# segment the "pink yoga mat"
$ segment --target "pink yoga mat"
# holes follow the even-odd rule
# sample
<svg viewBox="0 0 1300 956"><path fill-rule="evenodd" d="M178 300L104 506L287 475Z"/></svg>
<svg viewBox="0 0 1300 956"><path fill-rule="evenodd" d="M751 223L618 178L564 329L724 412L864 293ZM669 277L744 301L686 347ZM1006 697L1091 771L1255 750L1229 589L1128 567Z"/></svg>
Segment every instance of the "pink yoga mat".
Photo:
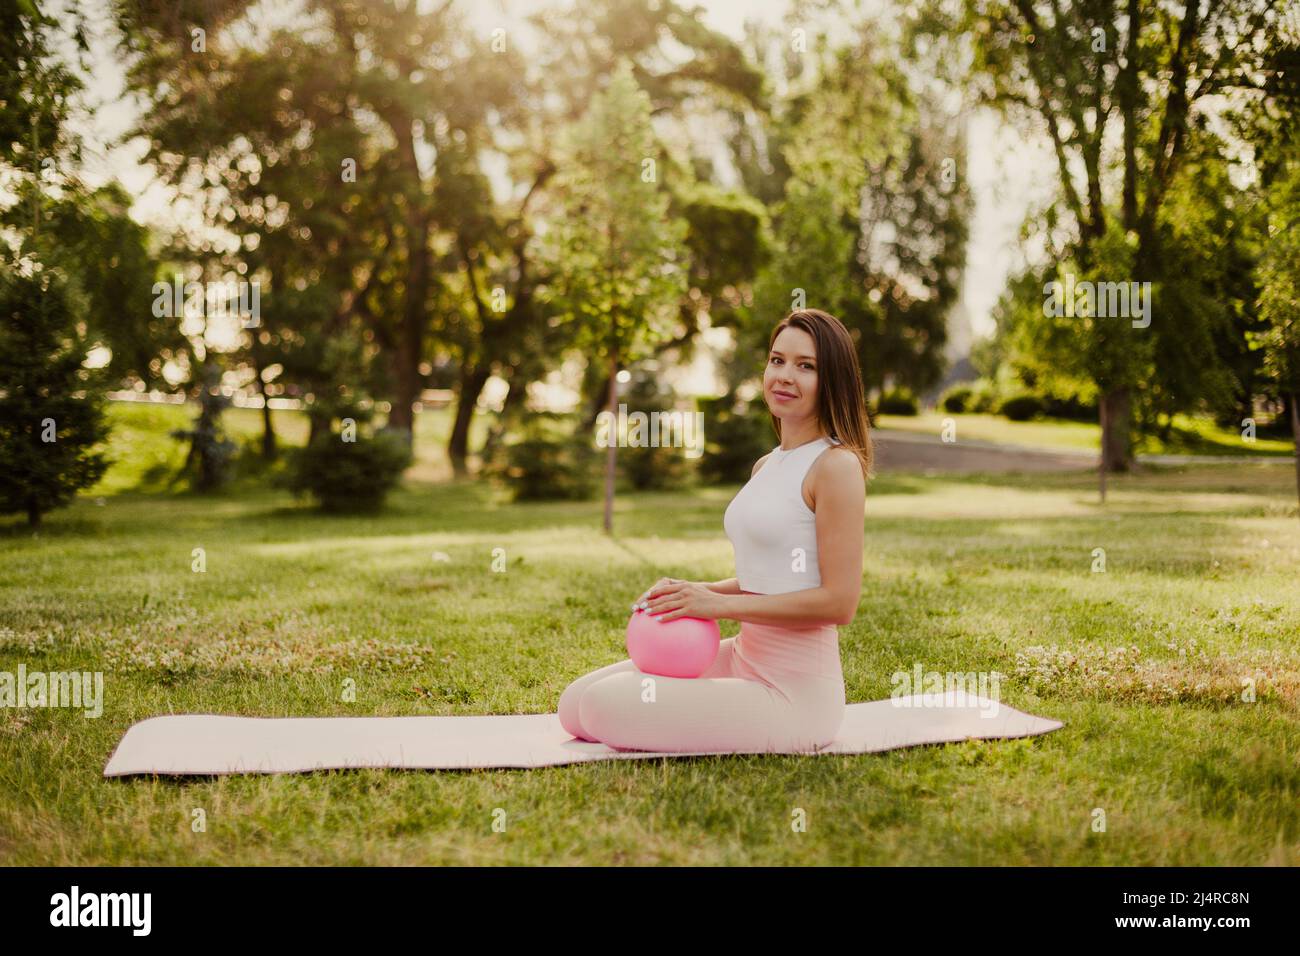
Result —
<svg viewBox="0 0 1300 956"><path fill-rule="evenodd" d="M323 769L380 768L418 769L532 768L602 760L721 755L716 751L666 753L617 749L571 737L562 727L556 713L528 715L382 717L270 718L211 715L175 715L150 718L130 726L103 770L106 777L140 774L185 775L306 772ZM1036 736L1061 728L1063 722L1030 715L989 699L949 691L848 705L840 733L832 744L806 755L871 753L912 746L975 739L996 739Z"/></svg>

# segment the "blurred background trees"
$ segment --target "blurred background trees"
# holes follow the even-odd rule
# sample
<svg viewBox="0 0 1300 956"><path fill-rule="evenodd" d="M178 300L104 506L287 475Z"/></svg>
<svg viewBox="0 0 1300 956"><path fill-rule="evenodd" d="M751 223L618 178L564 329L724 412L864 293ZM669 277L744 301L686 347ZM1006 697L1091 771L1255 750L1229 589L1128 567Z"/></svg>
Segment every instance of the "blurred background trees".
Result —
<svg viewBox="0 0 1300 956"><path fill-rule="evenodd" d="M1103 431L1103 467L1122 472L1133 465L1134 426L1149 430L1158 415L1195 408L1234 412L1249 404L1243 390L1259 360L1242 347L1256 311L1250 246L1258 226L1258 189L1232 183L1227 170L1234 156L1213 122L1226 101L1248 111L1265 109L1295 52L1295 23L1286 24L1287 6L1256 0L1174 3L1158 0L920 3L914 7L914 35L933 62L963 62L949 77L1050 140L1058 164L1058 200L1037 220L1035 232L1051 252L1044 259L1075 273L1077 281L1150 281L1154 291L1151 326L1139 329L1120 321L1043 321L1026 297L1016 296L1007 316L1015 322L1016 364L1065 368L1095 389ZM1057 268L1050 267L1036 276L1049 282Z"/></svg>
<svg viewBox="0 0 1300 956"><path fill-rule="evenodd" d="M592 439L597 414L624 401L707 413L705 456L667 463L658 449L627 449L615 478L644 489L693 480L738 481L775 440L756 388L771 328L789 309L807 304L839 315L853 332L872 404L883 414L911 414L936 399L946 412L1101 421L1105 468L1127 469L1143 436L1171 438L1182 415L1279 434L1296 418L1294 242L1298 63L1295 9L1261 0L896 0L874 15L832 0L795 0L781 21L753 19L739 39L716 31L682 2L611 0L490 17L460 1L312 0L273 6L248 0L63 2L57 12L20 0L0 9L0 220L5 274L62 290L96 390L162 391L200 403L195 426L184 430L197 487L214 490L246 452L270 470L337 469L383 485L410 457L418 412L445 405L446 426L436 432L455 476L488 473L546 489L521 456L560 475L592 464L570 447ZM987 108L1051 150L1054 194L1025 218L1023 260L993 314L997 331L961 354L953 332L967 278L974 209L970 116ZM176 201L174 226L142 226L127 187L84 176L85 80L94 74L87 23L114 31L142 164ZM1077 281L1152 282L1151 325L1043 314L1044 285L1070 272ZM242 325L152 309L155 282L258 283L261 319ZM262 408L257 447L235 450L220 444L222 409L236 398ZM718 386L696 400L673 393L668 369L684 369L705 354ZM305 436L277 436L276 401L306 413ZM556 495L583 496L590 482L556 478ZM338 441L348 421L365 425L357 443ZM24 370L0 369L11 391ZM283 457L285 443L313 452Z"/></svg>

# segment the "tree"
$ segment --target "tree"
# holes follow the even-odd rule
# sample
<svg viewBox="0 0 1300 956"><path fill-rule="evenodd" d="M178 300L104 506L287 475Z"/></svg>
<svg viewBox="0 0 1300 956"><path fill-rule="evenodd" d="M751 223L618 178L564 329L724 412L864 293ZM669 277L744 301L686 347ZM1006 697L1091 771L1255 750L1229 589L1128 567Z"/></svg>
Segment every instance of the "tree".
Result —
<svg viewBox="0 0 1300 956"><path fill-rule="evenodd" d="M0 5L0 163L26 175L38 178L53 158L63 156L78 157L80 142L66 123L73 97L83 86L69 66L52 52L58 45L59 19L42 13L32 0L20 0ZM85 18L76 0L68 0L62 13L63 30L80 56L88 52Z"/></svg>
<svg viewBox="0 0 1300 956"><path fill-rule="evenodd" d="M507 412L522 404L529 384L552 370L546 359L571 344L537 292L549 279L529 257L535 215L554 167L554 130L580 115L620 54L628 55L657 112L712 96L756 101L762 78L726 37L706 28L697 15L668 0L651 8L624 0L598 0L569 15L546 10L506 33L477 31L460 15L465 5L310 0L301 5L313 28L266 30L251 0L209 0L197 6L126 0L117 7L131 62L131 84L150 104L140 129L150 142L149 158L165 181L201 198L208 225L231 233L251 273L263 274L268 291L316 289L330 307L293 314L267 311L265 324L243 354L260 386L266 369L283 365L275 387L318 395L328 368L303 369L303 340L349 336L361 339L388 377L392 425L409 429L428 366L449 358L458 363L458 399L447 448L457 474L466 471L470 428L481 390L493 374L508 382ZM485 174L487 153L508 184L500 201ZM521 33L537 31L537 53L525 58ZM312 381L294 380L289 367L310 372ZM296 350L293 363L276 353Z"/></svg>
<svg viewBox="0 0 1300 956"><path fill-rule="evenodd" d="M27 276L7 266L0 270L0 461L0 513L25 512L30 526L38 526L43 514L71 502L77 491L95 484L109 465L104 456L91 450L107 437L97 374L83 367L88 343L78 331L78 313L71 305L65 281L54 271L37 268Z"/></svg>
<svg viewBox="0 0 1300 956"><path fill-rule="evenodd" d="M938 0L920 5L914 33L937 41L945 57L970 63L968 79L983 101L1024 119L1048 137L1056 157L1064 226L1073 231L1068 247L1056 256L1108 281L1150 281L1156 293L1149 326L1111 325L1104 348L1084 341L1096 328L1077 326L1072 348L1094 353L1102 429L1102 468L1121 472L1132 466L1134 394L1170 370L1182 380L1162 383L1172 392L1195 395L1212 384L1188 380L1195 367L1175 362L1135 360L1139 355L1177 357L1187 339L1213 340L1215 309L1187 306L1189 295L1212 299L1216 290L1179 271L1187 259L1171 246L1169 205L1214 98L1229 92L1261 93L1283 10L1266 0L962 0L954 18ZM1116 273L1106 254L1117 252L1116 230L1129 237L1128 272ZM1160 298L1163 284L1181 283L1182 301ZM1057 225L1057 209L1049 210L1042 232L1051 234ZM952 56L964 47L971 57Z"/></svg>
<svg viewBox="0 0 1300 956"><path fill-rule="evenodd" d="M0 174L16 201L0 210L1 241L17 239L5 252L25 275L44 269L56 271L70 301L74 303L90 347L108 349L109 357L101 382L117 384L134 377L150 385L161 380L161 352L184 345L175 320L156 321L150 312L151 290L156 268L148 231L129 217L130 197L116 181L91 189L80 179L81 142L68 120L82 83L61 51L69 51L86 73L87 24L79 1L68 0L55 17L42 13L34 2L6 3L0 11Z"/></svg>
<svg viewBox="0 0 1300 956"><path fill-rule="evenodd" d="M754 324L740 352L766 351L766 338L776 318L799 304L792 298L801 288L805 303L837 314L854 335L867 388L881 387L887 380L920 391L941 378L948 314L960 291L972 202L965 180L965 146L960 129L962 118L897 66L897 58L865 20L850 43L829 49L803 79L807 89L794 95L780 135L784 164L791 171L776 211L776 254L754 290Z"/></svg>
<svg viewBox="0 0 1300 956"><path fill-rule="evenodd" d="M658 158L670 195L669 216L679 215L687 222L685 272L687 289L678 304L679 323L673 335L659 340L651 349L656 360L689 362L701 327L701 317L707 315L711 328L729 328L742 335L750 320L749 290L764 264L771 260L769 215L757 200L739 189L723 189L711 183L696 181L691 167L676 161L666 152ZM607 370L589 364L584 377L583 394L592 398L586 425L591 427L605 407L609 384ZM753 373L752 355L745 363L745 379Z"/></svg>
<svg viewBox="0 0 1300 956"><path fill-rule="evenodd" d="M484 178L457 154L451 156L454 171L438 201L457 226L467 302L446 336L462 357L457 410L447 448L458 473L465 471L469 429L479 395L491 373L508 383L502 410L486 444L498 442L508 423L521 412L528 386L554 369L547 357L561 354L574 344L566 324L557 321L546 296L537 293L551 282L543 264L531 259L532 241L557 165L554 130L577 119L608 80L620 56L630 61L634 78L650 98L652 114L665 125L706 114L723 124L743 111L766 109L762 74L729 37L708 28L696 11L667 0L649 6L638 0L593 0L582 5L582 16L557 15L550 8L527 18L539 31L533 76L522 79L511 132L496 148L508 155L512 194L523 194L516 204L491 206ZM689 349L699 329L698 315L707 312L713 325L732 323L741 303L741 284L753 279L763 236L761 206L738 191L716 189L702 170L697 183L691 157L678 160L663 145L654 158L671 196L670 214L689 221L688 289L678 305L682 322L677 334L656 344L655 353ZM590 399L588 424L594 423L610 387L602 366L591 365L584 378L583 395ZM689 149L688 127L682 122L674 143Z"/></svg>
<svg viewBox="0 0 1300 956"><path fill-rule="evenodd" d="M560 197L560 215L546 238L557 297L590 354L602 356L609 373L607 412L617 415L617 375L621 365L636 358L647 345L667 337L685 286L684 269L686 222L668 217L669 198L654 172L655 147L649 97L636 85L629 62L621 62L606 90L594 98L585 117L565 132L557 191ZM612 534L612 514L618 437L611 426L606 459L604 529Z"/></svg>
<svg viewBox="0 0 1300 956"><path fill-rule="evenodd" d="M41 259L48 265L58 267L84 298L88 339L111 352L105 371L106 381L119 384L134 379L150 387L172 388L162 375L162 355L177 355L189 348L176 316L154 316L151 306L158 265L152 250L150 232L130 217L131 198L117 181L88 191L71 178L61 184L59 197L40 196ZM29 203L20 195L20 200L0 218L0 222L23 229L30 220Z"/></svg>
<svg viewBox="0 0 1300 956"><path fill-rule="evenodd" d="M488 115L499 114L509 123L515 82L524 64L512 46L499 54L488 47L493 38L467 30L452 1L439 4L310 0L303 6L314 27L258 31L250 0L215 0L186 10L148 0L124 0L117 10L131 60L130 84L149 101L139 131L150 141L149 157L165 181L201 197L208 224L233 234L251 274L261 272L273 291L320 289L309 310L271 316L246 354L260 376L279 348L296 349L303 339L353 337L386 369L392 402L388 425L410 437L442 286L459 269L459 255L439 249L454 246L457 224L439 202L444 161L461 148L474 157L489 139ZM317 381L330 369L310 369Z"/></svg>
<svg viewBox="0 0 1300 956"><path fill-rule="evenodd" d="M69 273L84 280L94 269L62 250L58 232L41 226L50 219L50 188L59 188L67 201L83 192L75 177L60 174L79 158L79 141L66 122L81 81L54 51L66 37L79 58L88 52L84 15L75 0L67 5L62 21L42 14L33 2L8 3L0 11L0 171L19 201L4 211L3 224L18 237L17 248L4 247L0 269L0 461L0 513L24 512L31 526L39 525L42 514L71 502L77 491L97 482L109 463L93 448L108 436L99 391L104 385L103 374L83 366L90 343L83 318L103 319L101 289L94 281L69 282Z"/></svg>
<svg viewBox="0 0 1300 956"><path fill-rule="evenodd" d="M1268 325L1257 341L1265 353L1265 367L1289 405L1292 433L1296 448L1297 492L1300 497L1300 153L1293 146L1288 165L1270 188L1270 215L1268 244L1260 264L1260 315Z"/></svg>

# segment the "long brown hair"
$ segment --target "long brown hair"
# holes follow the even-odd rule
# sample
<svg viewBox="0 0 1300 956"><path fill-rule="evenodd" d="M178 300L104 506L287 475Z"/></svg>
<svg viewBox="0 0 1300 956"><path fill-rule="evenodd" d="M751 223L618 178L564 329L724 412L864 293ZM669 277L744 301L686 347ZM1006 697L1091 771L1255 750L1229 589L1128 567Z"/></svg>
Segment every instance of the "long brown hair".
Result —
<svg viewBox="0 0 1300 956"><path fill-rule="evenodd" d="M783 318L773 331L769 343L770 350L781 331L788 327L800 328L813 338L816 351L818 381L817 412L821 426L833 438L858 457L865 477L872 477L873 453L869 421L865 400L865 392L854 342L849 332L839 319L819 309L793 310ZM773 414L771 419L779 439L781 431L781 421Z"/></svg>

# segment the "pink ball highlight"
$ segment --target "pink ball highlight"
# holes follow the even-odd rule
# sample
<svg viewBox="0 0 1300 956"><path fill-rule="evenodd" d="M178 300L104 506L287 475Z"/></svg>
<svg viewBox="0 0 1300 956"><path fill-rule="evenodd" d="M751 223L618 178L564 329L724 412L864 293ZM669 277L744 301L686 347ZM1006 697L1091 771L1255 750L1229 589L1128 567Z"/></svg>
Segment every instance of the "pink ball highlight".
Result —
<svg viewBox="0 0 1300 956"><path fill-rule="evenodd" d="M638 669L645 673L678 678L696 678L709 669L719 653L721 637L718 623L713 620L685 617L665 622L643 610L637 610L632 614L627 627L627 649L630 658Z"/></svg>

